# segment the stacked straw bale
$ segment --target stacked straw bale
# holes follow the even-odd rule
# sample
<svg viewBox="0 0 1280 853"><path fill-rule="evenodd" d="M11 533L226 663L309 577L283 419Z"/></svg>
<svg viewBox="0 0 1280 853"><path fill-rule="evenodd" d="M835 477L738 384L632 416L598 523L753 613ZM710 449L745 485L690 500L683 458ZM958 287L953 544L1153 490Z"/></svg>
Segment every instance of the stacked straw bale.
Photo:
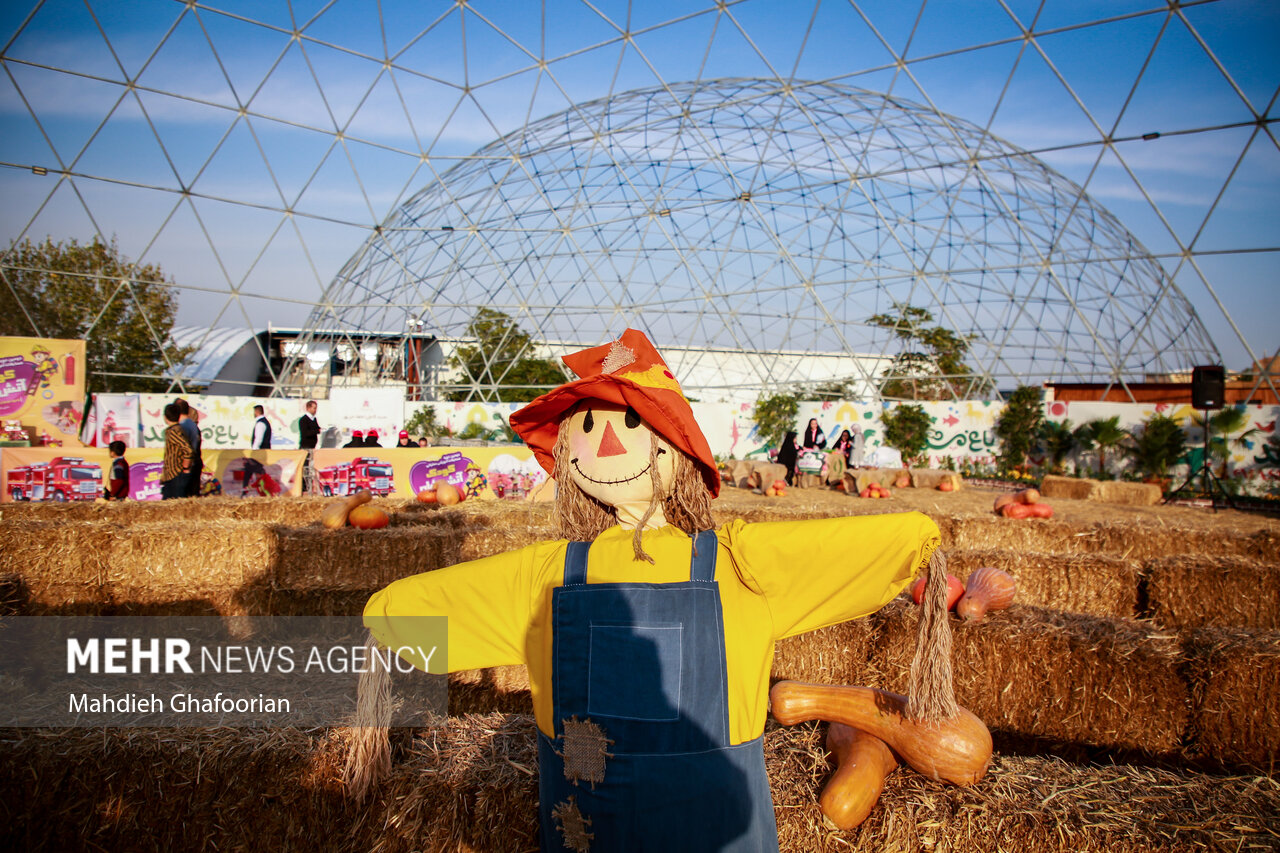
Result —
<svg viewBox="0 0 1280 853"><path fill-rule="evenodd" d="M985 566L999 569L1014 577L1017 583L1016 600L1020 603L1100 616L1131 618L1137 614L1139 581L1142 567L1139 561L1103 553L1061 553L1017 552L1002 548L955 549L948 552L948 570L963 581L976 569Z"/></svg>
<svg viewBox="0 0 1280 853"><path fill-rule="evenodd" d="M0 737L0 843L8 849L218 850L443 851L529 851L537 848L536 752L533 722L527 715L458 716L394 741L392 773L363 805L344 798L339 780L345 733L337 730L9 730ZM1050 756L996 755L984 780L968 789L944 785L903 767L890 774L879 803L862 827L848 833L825 828L816 800L831 770L822 747L823 725L806 724L790 729L769 726L764 739L782 851L798 853L827 850L974 853L1008 849L1036 853L1102 853L1106 851L1226 851L1272 849L1280 832L1280 786L1267 777L1210 774L1116 765L1072 764Z"/></svg>
<svg viewBox="0 0 1280 853"><path fill-rule="evenodd" d="M1280 565L1249 559L1198 554L1183 554L1150 560L1145 563L1146 587L1151 618L1165 627L1178 629L1217 626L1263 630L1280 630Z"/></svg>
<svg viewBox="0 0 1280 853"><path fill-rule="evenodd" d="M1188 720L1188 689L1180 673L1182 658L1176 636L1155 631L1146 623L1089 616L1014 604L1010 609L989 614L979 623L964 623L953 619L953 670L957 701L979 716L993 731L1159 755L1178 755ZM900 597L874 616L880 630L866 684L905 693L916 644L917 607Z"/></svg>
<svg viewBox="0 0 1280 853"><path fill-rule="evenodd" d="M925 469L913 468L908 471L911 478L911 485L916 488L927 489L936 489L945 481L950 481L953 492L963 488L963 479L957 472L935 469Z"/></svg>
<svg viewBox="0 0 1280 853"><path fill-rule="evenodd" d="M1168 556L1172 553L1199 553L1250 558L1280 565L1280 532L1266 529L1249 532L1203 528L1176 527L1142 521L1135 523L1100 523L1081 525L1058 520L1001 518L993 515L959 516L937 518L944 549L998 548L1019 551L1059 553L1106 552L1141 560L1148 560Z"/></svg>
<svg viewBox="0 0 1280 853"><path fill-rule="evenodd" d="M835 684L857 684L862 682L876 641L876 631L870 618L850 621L782 640L776 646L771 672L772 678Z"/></svg>
<svg viewBox="0 0 1280 853"><path fill-rule="evenodd" d="M1039 489L1044 498L1058 498L1078 500L1086 500L1093 499L1100 481L1084 478L1076 478L1053 475L1047 475L1042 478Z"/></svg>
<svg viewBox="0 0 1280 853"><path fill-rule="evenodd" d="M1252 767L1274 776L1280 756L1280 632L1255 632L1218 628L1193 630L1187 640L1187 673L1193 700L1193 716L1190 723L1191 747L1195 755L1225 766Z"/></svg>
<svg viewBox="0 0 1280 853"><path fill-rule="evenodd" d="M0 526L0 574L10 577L17 597L21 599L20 609L31 612L60 611L93 613L111 598L105 588L109 574L109 554L122 529L116 525L82 521L6 520Z"/></svg>

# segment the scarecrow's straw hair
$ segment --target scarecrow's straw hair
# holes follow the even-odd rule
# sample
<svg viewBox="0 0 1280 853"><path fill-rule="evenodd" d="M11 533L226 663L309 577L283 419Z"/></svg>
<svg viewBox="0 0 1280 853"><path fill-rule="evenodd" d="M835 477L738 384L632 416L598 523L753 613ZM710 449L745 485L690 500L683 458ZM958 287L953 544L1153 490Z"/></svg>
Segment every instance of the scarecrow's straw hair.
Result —
<svg viewBox="0 0 1280 853"><path fill-rule="evenodd" d="M667 521L691 536L702 530L715 528L710 508L711 497L694 461L684 452L663 442L661 446L674 456L674 472L670 488L663 494L657 467L659 441L654 440L650 449L650 468L654 486L654 497L637 527L633 543L636 560L653 561L641 546L641 531L660 503ZM591 541L617 522L615 510L581 490L572 478L568 440L569 415L561 423L553 453L554 463L554 476L557 485L556 516L560 537L576 541Z"/></svg>

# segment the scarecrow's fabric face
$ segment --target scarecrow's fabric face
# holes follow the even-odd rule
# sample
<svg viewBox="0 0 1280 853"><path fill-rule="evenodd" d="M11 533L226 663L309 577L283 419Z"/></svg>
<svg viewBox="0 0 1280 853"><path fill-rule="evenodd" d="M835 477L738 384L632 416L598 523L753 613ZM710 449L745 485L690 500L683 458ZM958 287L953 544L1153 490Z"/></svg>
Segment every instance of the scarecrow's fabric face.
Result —
<svg viewBox="0 0 1280 853"><path fill-rule="evenodd" d="M651 467L654 463L652 447L656 444L656 463L663 490L670 488L674 472L674 453L670 445L648 426L632 408L596 400L587 400L569 417L568 430L571 477L583 492L612 507L638 509L637 515L643 512L653 498L653 482Z"/></svg>

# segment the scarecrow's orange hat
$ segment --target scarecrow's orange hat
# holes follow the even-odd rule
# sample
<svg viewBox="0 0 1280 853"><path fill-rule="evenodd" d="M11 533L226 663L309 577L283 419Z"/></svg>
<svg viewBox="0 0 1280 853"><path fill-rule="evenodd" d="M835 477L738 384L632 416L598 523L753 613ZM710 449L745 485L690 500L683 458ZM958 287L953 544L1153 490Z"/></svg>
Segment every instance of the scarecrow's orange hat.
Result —
<svg viewBox="0 0 1280 853"><path fill-rule="evenodd" d="M566 355L562 359L580 378L553 389L512 414L509 421L511 427L533 451L538 461L548 473L554 473L553 452L561 420L582 400L594 399L631 407L664 439L690 456L698 465L705 483L713 496L719 493L720 479L710 448L677 381L649 339L640 331L628 328L617 341Z"/></svg>

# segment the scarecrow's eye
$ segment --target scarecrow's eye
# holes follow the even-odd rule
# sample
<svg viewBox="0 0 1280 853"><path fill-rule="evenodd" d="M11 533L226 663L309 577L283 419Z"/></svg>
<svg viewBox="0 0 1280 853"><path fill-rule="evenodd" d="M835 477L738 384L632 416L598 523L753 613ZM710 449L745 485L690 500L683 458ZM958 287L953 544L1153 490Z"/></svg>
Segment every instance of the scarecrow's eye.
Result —
<svg viewBox="0 0 1280 853"><path fill-rule="evenodd" d="M594 427L594 422L592 410L588 410L583 422L583 429L584 433L590 433Z"/></svg>
<svg viewBox="0 0 1280 853"><path fill-rule="evenodd" d="M640 425L641 419L637 411L633 407L628 407L624 416L624 423L627 428L634 429Z"/></svg>

